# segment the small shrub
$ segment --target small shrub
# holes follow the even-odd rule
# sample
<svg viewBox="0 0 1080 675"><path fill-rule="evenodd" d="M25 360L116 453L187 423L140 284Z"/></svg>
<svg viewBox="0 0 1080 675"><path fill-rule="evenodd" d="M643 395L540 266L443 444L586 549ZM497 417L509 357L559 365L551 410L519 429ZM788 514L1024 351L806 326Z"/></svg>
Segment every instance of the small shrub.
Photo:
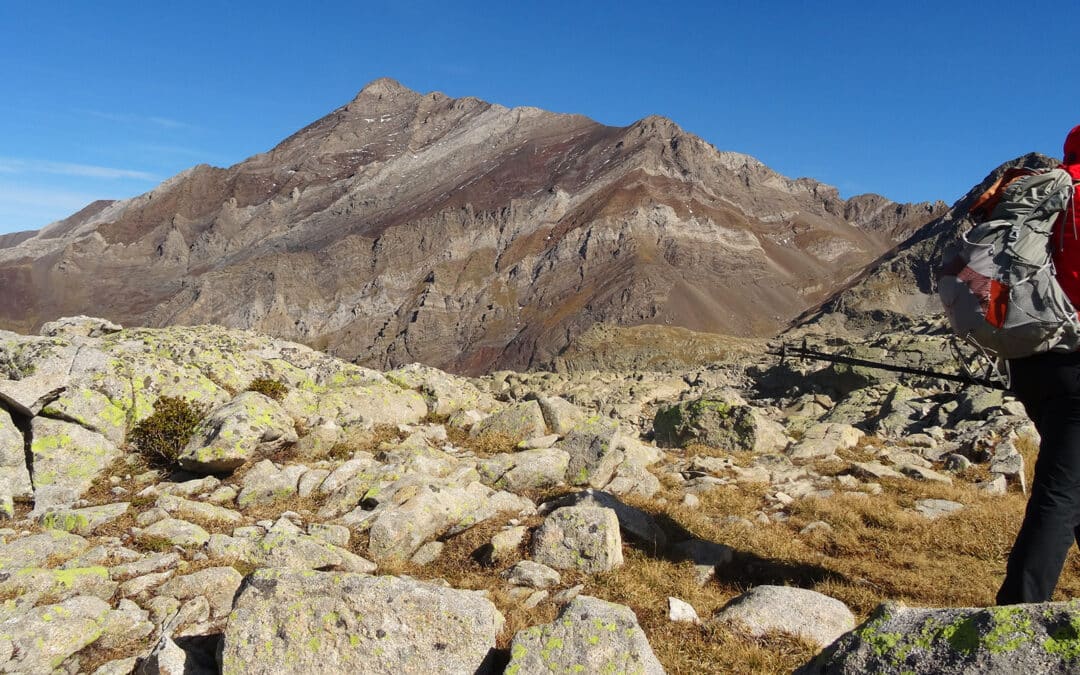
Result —
<svg viewBox="0 0 1080 675"><path fill-rule="evenodd" d="M254 391L262 394L276 401L282 401L288 392L288 388L279 381L273 379L260 377L252 381L247 388L248 391Z"/></svg>
<svg viewBox="0 0 1080 675"><path fill-rule="evenodd" d="M206 413L205 407L190 402L182 398L163 396L155 400L153 413L135 426L129 437L131 444L151 463L170 465L176 462L182 450L191 437L196 427Z"/></svg>

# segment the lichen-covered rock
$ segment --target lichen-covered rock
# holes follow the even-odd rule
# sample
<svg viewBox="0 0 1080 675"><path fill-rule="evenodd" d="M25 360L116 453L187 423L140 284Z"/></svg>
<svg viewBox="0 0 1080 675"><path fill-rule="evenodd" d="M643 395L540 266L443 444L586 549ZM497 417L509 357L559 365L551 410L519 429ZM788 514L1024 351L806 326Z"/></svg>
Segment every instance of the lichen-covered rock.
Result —
<svg viewBox="0 0 1080 675"><path fill-rule="evenodd" d="M212 567L190 574L174 577L159 588L157 592L159 596L172 597L182 602L201 595L207 599L213 617L223 616L231 610L234 596L242 581L242 575L231 567Z"/></svg>
<svg viewBox="0 0 1080 675"><path fill-rule="evenodd" d="M419 390L427 401L429 413L439 416L449 416L460 411L469 410L488 411L495 407L496 403L494 398L486 392L482 391L465 378L453 376L434 368L412 363L385 374L388 380L402 387Z"/></svg>
<svg viewBox="0 0 1080 675"><path fill-rule="evenodd" d="M234 510L212 504L187 499L167 494L163 494L157 499L156 506L176 518L204 524L204 525L225 524L233 525L238 524L243 520L242 514Z"/></svg>
<svg viewBox="0 0 1080 675"><path fill-rule="evenodd" d="M299 465L289 465L279 469L274 463L267 459L259 462L245 475L242 482L243 487L236 499L238 506L242 509L261 504L266 504L291 497L297 494L299 479L307 471L306 467Z"/></svg>
<svg viewBox="0 0 1080 675"><path fill-rule="evenodd" d="M138 540L146 545L160 545L179 546L183 548L192 548L201 546L209 540L209 533L197 525L186 521L172 518L165 518L154 523L139 532L136 536Z"/></svg>
<svg viewBox="0 0 1080 675"><path fill-rule="evenodd" d="M558 396L539 396L537 400L541 408L547 426L553 434L564 435L570 432L575 426L588 417L580 408Z"/></svg>
<svg viewBox="0 0 1080 675"><path fill-rule="evenodd" d="M588 506L572 506L555 509L533 535L532 554L535 561L557 569L594 573L609 571L623 565L622 545L617 514L612 509Z"/></svg>
<svg viewBox="0 0 1080 675"><path fill-rule="evenodd" d="M88 337L93 338L111 334L122 330L122 326L108 320L84 315L64 317L44 323L39 330L40 335L48 337Z"/></svg>
<svg viewBox="0 0 1080 675"><path fill-rule="evenodd" d="M333 421L340 427L381 425L386 424L415 424L428 414L427 404L422 395L409 389L403 389L386 381L380 374L338 362L346 371L324 379L325 384L306 384L301 388L291 390L282 402L283 408L295 419L319 418Z"/></svg>
<svg viewBox="0 0 1080 675"><path fill-rule="evenodd" d="M497 492L475 481L464 487L444 485L420 485L414 495L400 504L388 507L376 516L370 528L369 553L376 561L405 560L412 556L421 545L437 536L460 532L501 512L525 515L535 512L535 506L527 499L504 492Z"/></svg>
<svg viewBox="0 0 1080 675"><path fill-rule="evenodd" d="M0 571L9 571L26 567L40 567L47 561L59 564L77 556L90 548L90 543L81 536L57 530L49 530L43 533L15 539L0 545Z"/></svg>
<svg viewBox="0 0 1080 675"><path fill-rule="evenodd" d="M54 508L70 506L82 496L122 452L104 436L77 425L36 416L31 422L32 436L31 452L33 457L34 514L39 515Z"/></svg>
<svg viewBox="0 0 1080 675"><path fill-rule="evenodd" d="M32 496L32 486L25 459L24 437L6 410L0 407L0 516L13 517L13 501L28 501Z"/></svg>
<svg viewBox="0 0 1080 675"><path fill-rule="evenodd" d="M60 509L48 512L40 516L39 520L45 529L56 529L87 536L93 533L95 529L123 517L128 511L130 506L129 502L118 502L110 504L76 509Z"/></svg>
<svg viewBox="0 0 1080 675"><path fill-rule="evenodd" d="M928 675L942 673L1011 675L1017 673L1074 673L1080 671L1080 606L1073 601L1065 603L1044 603L984 608L908 608L894 604L881 605L862 625L839 638L815 659L796 672L800 675L852 675L871 672Z"/></svg>
<svg viewBox="0 0 1080 675"><path fill-rule="evenodd" d="M92 596L108 601L120 585L111 579L107 568L100 566L62 569L51 569L39 567L26 567L10 573L0 571L0 595L9 596L17 596L17 605L28 608L46 597L51 598L51 602L57 602L75 596Z"/></svg>
<svg viewBox="0 0 1080 675"><path fill-rule="evenodd" d="M284 669L312 674L354 672L418 675L478 673L489 658L503 620L493 604L479 594L412 580L339 573L259 570L249 577L240 591L225 630L221 657L223 673L276 675Z"/></svg>
<svg viewBox="0 0 1080 675"><path fill-rule="evenodd" d="M839 450L854 447L865 434L860 430L850 425L835 423L820 423L810 426L799 441L787 449L787 454L794 459L809 459L833 455Z"/></svg>
<svg viewBox="0 0 1080 675"><path fill-rule="evenodd" d="M762 585L754 588L731 601L713 617L718 621L734 621L739 623L755 636L761 636L770 631L780 631L803 637L825 646L855 626L855 617L843 602L814 591L792 587Z"/></svg>
<svg viewBox="0 0 1080 675"><path fill-rule="evenodd" d="M50 675L75 653L94 642L103 634L110 611L109 605L99 598L90 596L78 596L55 604L39 606L19 614L0 623L0 636L10 642L13 648L5 660L0 660L0 672Z"/></svg>
<svg viewBox="0 0 1080 675"><path fill-rule="evenodd" d="M599 416L591 416L581 421L573 427L557 447L569 453L570 459L567 475L568 482L575 485L603 488L610 482L625 456L622 447L624 437L617 421Z"/></svg>
<svg viewBox="0 0 1080 675"><path fill-rule="evenodd" d="M577 596L559 615L555 622L522 630L515 635L511 644L511 660L505 671L507 675L539 675L549 673L637 673L643 675L662 675L665 671L653 652L631 608L586 596Z"/></svg>
<svg viewBox="0 0 1080 675"><path fill-rule="evenodd" d="M784 448L788 440L781 425L765 416L751 406L733 400L723 392L714 392L701 397L658 409L653 425L654 436L658 445L662 447L684 447L690 443L698 443L728 451L774 452Z"/></svg>
<svg viewBox="0 0 1080 675"><path fill-rule="evenodd" d="M215 473L233 470L252 457L257 450L275 448L297 441L297 436L293 420L276 401L258 392L244 391L226 404L210 412L196 428L191 439L179 455L178 461L185 470L202 473Z"/></svg>
<svg viewBox="0 0 1080 675"><path fill-rule="evenodd" d="M41 415L77 424L103 435L118 447L124 444L128 421L126 410L112 402L106 395L84 383L78 383L70 386L61 393L56 400L50 402L42 408Z"/></svg>
<svg viewBox="0 0 1080 675"><path fill-rule="evenodd" d="M545 589L561 583L561 576L558 571L538 562L527 560L522 560L503 573L503 577L510 583L517 586L524 586L539 589Z"/></svg>
<svg viewBox="0 0 1080 675"><path fill-rule="evenodd" d="M491 487L516 493L533 488L541 489L555 486L564 482L571 457L566 451L556 448L547 448L500 454L478 461L477 468L482 482Z"/></svg>
<svg viewBox="0 0 1080 675"><path fill-rule="evenodd" d="M330 569L347 572L362 573L372 573L377 569L374 563L339 546L300 532L290 532L280 528L273 528L260 539L234 550L224 557L235 557L258 567L294 569Z"/></svg>
<svg viewBox="0 0 1080 675"><path fill-rule="evenodd" d="M472 427L471 436L496 435L506 436L516 442L527 439L547 435L547 430L545 420L539 403L535 401L526 401L510 406L494 413Z"/></svg>
<svg viewBox="0 0 1080 675"><path fill-rule="evenodd" d="M569 506L585 506L606 508L615 511L621 530L632 537L656 550L666 548L667 538L663 530L648 513L625 503L612 494L597 490L590 489L565 495L543 505L544 511Z"/></svg>

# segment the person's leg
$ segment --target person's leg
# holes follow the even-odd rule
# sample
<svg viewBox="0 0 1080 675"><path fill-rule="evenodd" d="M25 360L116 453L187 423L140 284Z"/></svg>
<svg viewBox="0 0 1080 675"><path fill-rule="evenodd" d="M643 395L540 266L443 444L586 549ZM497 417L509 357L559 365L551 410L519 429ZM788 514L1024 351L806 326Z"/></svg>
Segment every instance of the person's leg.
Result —
<svg viewBox="0 0 1080 675"><path fill-rule="evenodd" d="M997 596L997 604L1048 601L1052 595L1069 548L1077 536L1080 524L1080 366L1051 359L1034 362L1036 367L1021 369L1014 389L1032 417L1042 437L1028 504L1022 526L1008 560L1005 580Z"/></svg>

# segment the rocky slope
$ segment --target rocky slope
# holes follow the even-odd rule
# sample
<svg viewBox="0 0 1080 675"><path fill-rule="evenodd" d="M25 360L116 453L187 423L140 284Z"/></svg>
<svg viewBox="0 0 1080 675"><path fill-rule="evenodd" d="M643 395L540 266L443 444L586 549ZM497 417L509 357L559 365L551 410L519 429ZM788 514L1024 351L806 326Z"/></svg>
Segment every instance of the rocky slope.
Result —
<svg viewBox="0 0 1080 675"><path fill-rule="evenodd" d="M0 332L0 506L9 520L0 531L0 672L340 672L363 663L367 673L740 672L741 667L695 656L689 671L679 641L690 640L705 654L714 640L812 655L838 638L805 672L852 672L893 667L919 673L1027 666L1064 673L1076 657L1075 608L1069 605L1034 606L1003 614L963 610L880 611L860 628L847 604L822 593L845 588L823 570L853 554L830 540L828 521L807 522L807 510L838 501L836 528L850 509L889 490L913 495L915 485L968 484L971 502L902 498L907 527L974 508L992 508L1025 481L1021 446L1036 434L1016 402L979 387L951 393L923 380L739 353L723 366L686 372L499 373L471 380L417 364L379 373L295 344L246 331L212 327L124 330L103 320L74 318L45 325L41 337ZM181 397L201 407L201 420L168 465L147 466L140 429L165 397ZM749 554L727 545L743 532L775 533L789 552L811 547L816 573L786 567L790 586L746 582L759 576L740 577ZM879 335L870 348L887 347L916 365L942 361L940 325L913 333ZM683 596L660 601L625 593L636 573ZM756 496L752 513L730 510L743 489ZM718 598L713 590L723 578L749 592ZM693 534L710 528L732 538L720 540ZM278 382L275 388L248 387L257 380ZM874 583L848 583L862 595Z"/></svg>
<svg viewBox="0 0 1080 675"><path fill-rule="evenodd" d="M367 85L354 100L263 153L227 169L198 165L139 197L121 202L98 202L28 238L23 234L0 240L0 328L29 331L58 316L88 312L130 325L217 324L254 329L321 348L351 361L381 367L418 361L460 372L476 373L499 367L547 366L574 338L598 323L625 326L655 324L740 336L768 336L944 209L944 204L899 205L872 194L842 201L835 189L808 179L787 179L746 155L720 151L663 118L651 117L624 128L606 127L583 117L413 92L388 79Z"/></svg>

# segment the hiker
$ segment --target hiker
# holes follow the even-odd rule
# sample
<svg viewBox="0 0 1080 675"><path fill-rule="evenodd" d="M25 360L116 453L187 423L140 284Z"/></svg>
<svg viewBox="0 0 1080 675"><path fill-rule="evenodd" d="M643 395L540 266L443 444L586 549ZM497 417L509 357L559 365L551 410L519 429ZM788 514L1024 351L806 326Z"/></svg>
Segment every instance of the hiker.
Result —
<svg viewBox="0 0 1080 675"><path fill-rule="evenodd" d="M1009 556L1005 579L996 597L998 605L1049 601L1054 590L1073 540L1080 544L1080 351L1064 352L1051 351L1009 361L1013 393L1022 403L1042 437L1023 523ZM1080 222L1075 205L1078 194L1074 194L1074 201L1056 222L1051 242L1056 279L1075 308L1080 306ZM1064 147L1064 160L1061 166L1076 181L1080 181L1080 125L1068 134Z"/></svg>

